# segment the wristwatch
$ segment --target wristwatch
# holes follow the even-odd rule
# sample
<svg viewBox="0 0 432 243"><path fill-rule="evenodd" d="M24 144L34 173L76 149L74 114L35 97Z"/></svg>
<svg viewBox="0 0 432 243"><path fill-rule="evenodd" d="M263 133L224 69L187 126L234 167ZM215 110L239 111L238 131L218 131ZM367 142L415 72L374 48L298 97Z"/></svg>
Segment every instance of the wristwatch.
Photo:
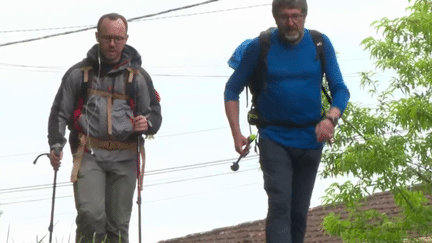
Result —
<svg viewBox="0 0 432 243"><path fill-rule="evenodd" d="M332 123L334 127L337 125L339 118L340 117L335 117L327 115L326 118L327 119L329 119Z"/></svg>

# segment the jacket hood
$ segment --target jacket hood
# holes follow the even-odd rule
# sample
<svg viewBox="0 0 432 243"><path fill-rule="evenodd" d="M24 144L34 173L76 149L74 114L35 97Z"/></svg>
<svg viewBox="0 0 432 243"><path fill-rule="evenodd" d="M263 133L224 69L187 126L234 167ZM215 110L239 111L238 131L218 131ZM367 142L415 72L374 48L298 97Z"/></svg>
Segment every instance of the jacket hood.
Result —
<svg viewBox="0 0 432 243"><path fill-rule="evenodd" d="M141 67L142 61L141 56L136 49L131 46L127 45L125 45L123 50L122 52L122 56L119 63L125 64L126 63L130 63L131 67L133 68L137 68ZM98 66L98 44L96 44L88 51L86 59L92 66Z"/></svg>

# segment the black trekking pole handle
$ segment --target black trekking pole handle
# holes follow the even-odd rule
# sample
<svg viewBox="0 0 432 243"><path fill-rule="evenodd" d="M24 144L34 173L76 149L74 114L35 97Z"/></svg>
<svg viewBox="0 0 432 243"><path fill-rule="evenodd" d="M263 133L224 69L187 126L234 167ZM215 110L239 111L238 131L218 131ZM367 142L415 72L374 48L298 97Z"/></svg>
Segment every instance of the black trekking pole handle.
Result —
<svg viewBox="0 0 432 243"><path fill-rule="evenodd" d="M36 164L38 159L43 156L46 155L49 159L50 153L43 153L39 155L38 155L33 162L33 164ZM60 156L61 150L60 148L55 148L54 150L56 155L59 156Z"/></svg>
<svg viewBox="0 0 432 243"><path fill-rule="evenodd" d="M58 167L55 167L54 170L54 174L53 191L52 202L51 215L50 224L48 228L49 232L50 232L49 239L49 243L53 242L52 241L52 236L53 230L54 224L53 226L54 214L55 199L56 185L57 175ZM37 160L41 157L45 155L49 158L50 157L50 153L43 153L39 155L38 155L34 161L33 164L36 164ZM55 147L54 152L56 156L60 156L61 152L61 148L56 148Z"/></svg>
<svg viewBox="0 0 432 243"><path fill-rule="evenodd" d="M245 154L241 154L237 160L237 161L233 163L230 167L232 171L237 171L239 168L239 163L242 158L245 157ZM250 146L251 143L256 139L256 135L253 134L251 135L247 138L248 142L246 146L246 148Z"/></svg>

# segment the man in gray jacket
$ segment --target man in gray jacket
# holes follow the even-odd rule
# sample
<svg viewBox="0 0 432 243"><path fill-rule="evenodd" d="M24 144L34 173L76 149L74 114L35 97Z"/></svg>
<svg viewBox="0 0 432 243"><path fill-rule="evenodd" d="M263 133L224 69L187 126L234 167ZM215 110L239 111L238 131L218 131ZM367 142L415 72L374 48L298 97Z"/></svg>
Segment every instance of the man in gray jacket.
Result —
<svg viewBox="0 0 432 243"><path fill-rule="evenodd" d="M138 144L143 143L141 134L152 135L160 129L162 118L158 95L147 72L141 66L141 57L135 49L127 45L127 20L121 15L113 13L102 16L99 20L96 35L97 43L88 52L86 58L69 69L64 76L60 87L53 103L49 119L48 138L51 151L50 155L52 167L58 168L63 154L58 155L53 151L66 145L65 130L67 125L71 132L69 139L74 159L74 163L71 180L74 184L74 191L77 213L76 223L77 227L76 243L101 242L107 239L109 243L118 242L127 243L129 226L137 173Z"/></svg>

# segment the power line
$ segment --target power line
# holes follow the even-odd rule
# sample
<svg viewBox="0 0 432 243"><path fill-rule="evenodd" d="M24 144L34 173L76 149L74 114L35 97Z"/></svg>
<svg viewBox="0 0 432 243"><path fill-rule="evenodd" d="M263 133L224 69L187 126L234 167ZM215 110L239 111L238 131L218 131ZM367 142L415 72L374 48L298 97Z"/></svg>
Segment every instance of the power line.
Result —
<svg viewBox="0 0 432 243"><path fill-rule="evenodd" d="M174 134L165 135L157 136L157 138L163 138L177 136L193 134L205 132L212 131L227 129L230 127L226 126L224 127L214 128L210 129L200 130L196 131L186 132Z"/></svg>
<svg viewBox="0 0 432 243"><path fill-rule="evenodd" d="M228 175L232 175L245 172L253 171L259 169L259 167L253 167L255 168L251 168L238 171L234 173L235 172L230 172L215 174L205 176L189 178L180 180L166 182L150 184L151 185L145 185L142 187L148 187L164 185L169 184L177 183L195 180L205 179L215 177ZM1 206L17 204L22 203L36 202L41 201L51 200L53 198L43 198L39 199L36 199L19 201L4 203L0 204ZM72 196L74 195L69 195L65 196L60 196L56 197L56 199L73 197Z"/></svg>
<svg viewBox="0 0 432 243"><path fill-rule="evenodd" d="M226 159L222 160L207 162L189 165L174 167L146 172L145 175L154 175L168 173L193 169L219 165L224 164L230 163L237 159ZM260 157L257 155L253 155L242 159L244 160L243 161L247 160L251 160Z"/></svg>
<svg viewBox="0 0 432 243"><path fill-rule="evenodd" d="M179 77L203 78L228 78L231 76L229 75L206 75L182 74L150 74L150 76L159 77L170 77L174 78ZM57 73L64 73L64 71L54 70L44 70L24 69L15 69L21 71L34 72L38 72ZM358 78L362 76L361 74L355 73L348 73L342 76L345 78ZM375 74L374 77L389 77L393 75L387 74ZM3 67L0 67L0 69L7 70L13 70L8 68Z"/></svg>
<svg viewBox="0 0 432 243"><path fill-rule="evenodd" d="M214 190L210 191L206 191L198 193L189 194L173 197L171 197L159 199L147 201L143 201L142 203L146 204L151 203L165 201L177 199L182 198L191 197L195 196L208 194L217 192L230 190L247 187L257 185L260 183L249 183L247 184L246 184L230 187ZM58 213L54 215L56 216L73 214L76 214L76 212L68 212L64 213ZM46 216L36 216L38 217L34 217L22 219L17 219L20 220L25 220L42 218L46 218ZM22 203L26 203L26 201L15 202L14 204ZM44 199L45 201L47 200L51 200L51 198L47 198L49 199ZM73 197L71 196L66 196L69 197ZM59 198L61 197L57 197L55 198Z"/></svg>
<svg viewBox="0 0 432 243"><path fill-rule="evenodd" d="M133 22L150 21L164 19L178 18L182 17L186 17L202 15L209 14L225 12L234 11L253 8L267 6L272 5L270 4L260 4L258 5L254 5L235 8L225 9L216 10L212 11L201 12L188 14L178 15L163 17L156 18L142 19ZM82 25L80 26L56 27L46 28L29 29L19 30L10 30L0 31L0 34L8 33L29 32L49 31L54 30L71 29L96 27L93 25ZM129 22L132 20L128 20Z"/></svg>
<svg viewBox="0 0 432 243"><path fill-rule="evenodd" d="M206 132L220 130L230 128L227 126L224 127L214 128L200 130L187 132L180 133L174 134L170 134L158 136L156 136L157 139L162 138L178 136L193 134ZM16 154L8 155L2 155L1 154L0 159L5 158L15 157L22 156L30 155L41 154L45 152L31 152L29 153Z"/></svg>
<svg viewBox="0 0 432 243"><path fill-rule="evenodd" d="M191 75L173 74L151 74L151 76L155 76L170 77L194 77L199 78L203 77L208 78L228 78L231 76L227 75Z"/></svg>
<svg viewBox="0 0 432 243"><path fill-rule="evenodd" d="M203 78L228 78L231 76L229 75L215 75L207 74L209 75L203 74L164 74L158 73L160 74L150 74L151 76L158 77L182 77ZM22 68L16 69L12 69L5 67L0 67L0 69L9 70L15 70L33 72L40 72L57 73L61 73L65 72L60 69L49 70L49 67L24 65L22 66L29 67L26 69ZM355 73L347 73L342 76L345 78L357 78L362 76L359 71ZM389 77L393 75L388 74L375 74L372 76L377 77ZM47 69L45 70L34 70L37 69L39 69L37 68ZM27 69L29 68L35 68L35 69ZM15 64L10 64L11 66Z"/></svg>
<svg viewBox="0 0 432 243"><path fill-rule="evenodd" d="M49 69L53 69L64 70L64 68L59 66L44 66L28 65L17 64L5 63L0 63L0 65L15 67L25 67L34 68Z"/></svg>
<svg viewBox="0 0 432 243"><path fill-rule="evenodd" d="M97 28L94 24L93 26L77 30L64 32L35 38L18 41L11 42L0 44L0 48L1 47L17 44L20 44L34 41L46 39L65 35L82 32L93 29ZM175 8L163 11L156 13L133 18L127 20L128 22L132 22L145 18L161 15L168 13L182 10L200 6L203 5L219 1L221 0L209 0L204 2L185 6L177 8Z"/></svg>
<svg viewBox="0 0 432 243"><path fill-rule="evenodd" d="M211 11L196 13L187 14L172 16L163 17L147 19L142 19L136 22L146 21L149 21L163 19L177 18L182 17L186 17L202 15L209 14L225 12L240 10L242 10L252 8L267 6L269 6L272 4L258 4L260 5L255 5L240 7L237 8L223 9Z"/></svg>
<svg viewBox="0 0 432 243"><path fill-rule="evenodd" d="M223 67L227 67L227 65L223 65L219 64L220 65L185 65L167 66L157 66L149 65L144 66L144 68L208 68Z"/></svg>
<svg viewBox="0 0 432 243"><path fill-rule="evenodd" d="M60 71L64 72L68 67L56 66L48 66L32 65L28 65L9 63L0 63L0 69L8 69L8 67L16 68L16 70L32 71L36 71L33 69L48 69L47 72L55 72ZM229 66L225 65L222 65L218 64L220 65L184 65L162 66L154 66L150 65L146 66L142 66L145 68L225 68ZM347 62L359 60L367 60L365 59L342 59L338 61L341 62ZM349 75L357 75L361 72L357 72L353 73L344 73L344 76ZM152 74L155 75L171 75L169 74ZM174 74L173 76L178 76ZM2 67L2 66L6 66L7 67ZM210 75L213 76L217 76L215 75ZM377 74L375 75L379 75L381 74Z"/></svg>
<svg viewBox="0 0 432 243"><path fill-rule="evenodd" d="M230 163L238 159L234 158L232 159L228 159L213 161L181 166L149 171L144 173L144 176L148 176L155 175L170 173L182 171L207 167L220 165ZM52 188L52 184L42 184L40 185L36 185L19 187L9 188L0 189L0 194L14 193L38 190L48 189ZM58 182L56 187L64 187L73 185L69 182ZM245 161L252 160L260 157L257 155L253 155L242 159ZM151 186L174 183L174 180L170 182L165 182L152 184L146 186ZM191 180L189 177L188 179L176 180L175 182L179 182ZM213 177L212 175L208 177ZM231 173L233 172L228 172Z"/></svg>
<svg viewBox="0 0 432 243"><path fill-rule="evenodd" d="M192 8L204 5L215 2L220 1L218 0L210 0L200 3L189 5L181 7L168 10L160 12L155 14L151 14L142 16L129 19L128 18L128 22L132 22L137 21L141 19L147 18L164 14L168 13L182 10L190 8Z"/></svg>
<svg viewBox="0 0 432 243"><path fill-rule="evenodd" d="M229 75L200 75L186 74L188 75L180 74L150 74L151 76L158 77L190 77L203 78L201 77L208 78L229 78ZM18 69L12 69L5 67L0 67L0 69L7 70L15 70L31 72L38 72L57 73L64 73L64 71L60 70L42 70L26 69L22 68Z"/></svg>
<svg viewBox="0 0 432 243"><path fill-rule="evenodd" d="M12 70L16 70L28 72L37 72L41 73L39 72L48 73L64 73L64 71L54 70L42 70L26 69L14 69L2 67L0 67L0 69L5 70L11 71Z"/></svg>
<svg viewBox="0 0 432 243"><path fill-rule="evenodd" d="M222 165L229 164L235 161L235 159L226 159L222 160L208 162L198 163L196 164L173 167L162 169L150 171L145 173L145 176L151 176L170 173L175 173L175 172L191 170L210 167ZM248 161L254 160L259 158L259 155L253 155L242 159L243 164L244 163ZM169 184L174 182L176 181L172 180L177 178L170 178L171 181L162 183L163 185L164 183ZM176 180L179 181L185 181L190 179L182 179L180 180ZM153 185L158 185L161 183L153 183L155 184L150 184Z"/></svg>
<svg viewBox="0 0 432 243"><path fill-rule="evenodd" d="M47 31L56 30L72 29L83 28L89 28L93 27L94 29L94 25L80 25L82 26L77 26L59 27L44 28L30 29L14 30L10 30L0 31L0 34L14 33L31 32Z"/></svg>

